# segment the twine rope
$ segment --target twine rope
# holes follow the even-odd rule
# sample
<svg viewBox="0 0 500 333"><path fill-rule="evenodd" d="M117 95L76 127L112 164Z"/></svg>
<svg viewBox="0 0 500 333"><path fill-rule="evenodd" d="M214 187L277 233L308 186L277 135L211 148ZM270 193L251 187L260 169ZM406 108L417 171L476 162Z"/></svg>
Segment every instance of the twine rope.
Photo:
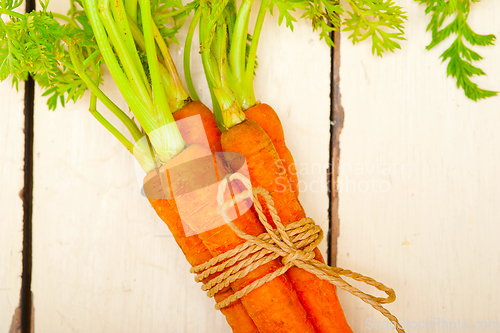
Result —
<svg viewBox="0 0 500 333"><path fill-rule="evenodd" d="M269 281L283 274L294 265L301 268L361 299L383 315L394 325L397 332L401 333L405 332L398 319L381 305L394 302L396 298L394 290L371 278L355 272L337 267L331 267L315 259L314 249L318 246L323 237L323 230L310 218L305 218L284 226L281 222L269 192L262 188L252 188L250 180L238 172L225 177L218 186L218 213L222 215L225 221L239 237L247 241L233 249L213 258L207 262L191 268L191 272L196 274L195 281L200 282L213 274L220 273L202 285L202 289L211 297L237 280L242 278L258 267L281 257L282 267L275 271L257 280L215 305L216 310L224 308ZM228 216L227 210L234 207L234 203L253 198L254 206L260 220L267 232L256 237L241 231ZM376 297L362 291L345 281L342 276L370 285L385 293L387 297ZM224 194L230 182L235 179L239 180L247 189L233 196L230 201L224 201ZM259 196L263 199L276 228L275 230L268 221L263 211Z"/></svg>

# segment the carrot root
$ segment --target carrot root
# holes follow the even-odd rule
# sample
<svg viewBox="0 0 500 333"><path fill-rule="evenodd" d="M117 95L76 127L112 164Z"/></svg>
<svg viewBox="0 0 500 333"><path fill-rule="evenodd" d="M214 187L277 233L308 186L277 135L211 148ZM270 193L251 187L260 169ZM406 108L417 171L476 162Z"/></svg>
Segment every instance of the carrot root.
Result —
<svg viewBox="0 0 500 333"><path fill-rule="evenodd" d="M191 234L195 234L187 225L183 224L176 208L167 197L172 198L172 193L165 195L160 176L157 170L154 170L144 178L145 191L149 201L159 217L165 222L172 234L176 242L190 264L193 267L208 261L213 257L199 237L195 235L187 237L186 233ZM205 131L195 130L186 123L178 122L185 125L179 128L187 144L192 144L197 143L206 145L208 139L208 147L213 151L221 151L220 142L220 132L216 125L214 117L210 110L200 102L192 102L173 114L176 121L200 114ZM240 301L236 301L229 306L220 310L234 333L257 333L259 332L246 310ZM230 287L217 293L214 297L216 302L220 302L234 294Z"/></svg>
<svg viewBox="0 0 500 333"><path fill-rule="evenodd" d="M298 195L298 180L297 173L293 157L285 142L284 131L280 120L275 110L269 105L264 103L260 103L252 107L245 111L246 118L253 120L261 126L271 140L280 158L284 168L283 170L287 177L292 190L294 192Z"/></svg>
<svg viewBox="0 0 500 333"><path fill-rule="evenodd" d="M182 192L183 198L193 209L184 211L183 220L193 229L212 255L216 256L236 247L244 242L224 221L221 215L217 213L217 200L218 186L204 186L202 191L193 192L188 190L194 181L208 184L209 173L221 168L222 161L218 160L216 168L212 162L211 171L208 164L204 165L197 164L192 166L186 166L186 173L177 177L169 177L176 200ZM261 333L282 332L313 333L315 331L292 285L284 275L283 275L268 282L240 299L247 312ZM280 268L282 264L274 260L266 264L258 267L248 274L231 284L233 291L238 291L258 279ZM232 221L245 233L257 236L266 231L263 227L253 211L249 209ZM206 156L206 148L199 146L191 145L176 158L181 161L193 160L197 156ZM172 163L168 162L164 167L172 169ZM237 194L239 189L233 186L233 193ZM226 200L230 199L229 190L226 194ZM184 204L177 201L178 206Z"/></svg>
<svg viewBox="0 0 500 333"><path fill-rule="evenodd" d="M241 154L245 157L253 187L262 187L270 193L282 223L286 225L305 217L305 213L294 192L289 188L283 190L277 181L277 176L283 166L271 140L261 126L252 120L248 120L233 127L222 134L221 141L223 150ZM294 266L286 274L292 283L315 328L317 333L352 332L346 320L336 294L335 286L318 278L314 275ZM315 254L317 260L325 262L321 254L317 248ZM230 160L229 165L233 164Z"/></svg>

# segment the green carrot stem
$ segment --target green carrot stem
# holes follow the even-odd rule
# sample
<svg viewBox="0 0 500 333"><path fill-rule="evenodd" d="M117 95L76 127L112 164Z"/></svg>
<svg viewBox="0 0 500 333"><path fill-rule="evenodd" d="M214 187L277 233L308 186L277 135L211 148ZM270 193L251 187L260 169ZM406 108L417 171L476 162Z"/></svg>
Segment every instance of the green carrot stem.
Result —
<svg viewBox="0 0 500 333"><path fill-rule="evenodd" d="M238 104L235 98L222 89L215 87L214 86L213 91L221 108L222 122L218 126L226 129L230 128L245 121L246 117L240 106Z"/></svg>
<svg viewBox="0 0 500 333"><path fill-rule="evenodd" d="M69 15L70 13L71 18L74 19L75 19L77 13L77 9L75 4L75 0L71 0L70 3L70 9L68 13Z"/></svg>
<svg viewBox="0 0 500 333"><path fill-rule="evenodd" d="M97 111L96 106L96 101L97 99L96 95L92 93L91 96L90 105L89 110L92 115L114 136L124 145L126 149L132 153L134 145L119 131Z"/></svg>
<svg viewBox="0 0 500 333"><path fill-rule="evenodd" d="M205 47L200 51L201 55L202 61L206 74L207 81L214 86L220 86L221 84L219 77L219 73L217 71L217 65L213 63L210 52L210 48ZM200 41L207 40L206 38L207 32L206 34L207 19L203 16L200 21L199 32L199 36ZM210 33L210 29L209 30Z"/></svg>
<svg viewBox="0 0 500 333"><path fill-rule="evenodd" d="M138 0L125 0L125 10L128 15L132 21L132 22L137 23L138 11Z"/></svg>
<svg viewBox="0 0 500 333"><path fill-rule="evenodd" d="M201 48L201 57L205 75L208 85L210 92L212 103L212 110L214 114L218 127L222 130L226 129L225 128L222 115L222 108L220 105L214 90L218 84L217 77L218 79L217 67L211 58L210 49L208 48ZM199 40L201 41L205 40L206 36L207 18L203 16L200 17L199 32ZM209 33L211 30L209 28Z"/></svg>
<svg viewBox="0 0 500 333"><path fill-rule="evenodd" d="M157 111L156 105L161 97L157 98L158 90L155 94L155 86L153 86L153 96L146 94L144 99L136 90L129 80L127 76L123 71L117 59L109 41L105 28L99 17L96 0L84 0L86 12L93 29L95 37L107 66L114 80L135 116L147 134L160 160L165 161L171 158L175 152L180 150L179 146L183 146L183 141L178 130L173 121L167 122L167 116L170 114L167 106L166 113ZM148 57L153 56L154 61L148 59L150 67L155 65L158 66L156 51L153 38L152 53L151 55L151 46L146 45L148 52ZM147 18L147 13L151 17L150 10L145 14L143 9L143 24ZM111 29L113 28L110 21ZM164 98L163 94L159 94Z"/></svg>
<svg viewBox="0 0 500 333"><path fill-rule="evenodd" d="M70 45L68 51L69 51L72 64L75 71L88 86L91 92L89 107L90 112L101 124L124 145L126 149L132 152L133 144L118 130L97 111L97 97L96 93L101 96L105 96L101 90L98 87L100 79L100 72L94 81L89 77L85 71L85 67L79 64L84 63L83 59L82 52L78 52L77 47L73 45ZM110 102L112 107L120 117L119 119L124 121L130 125L131 119L126 116L125 113L109 100L105 101L105 105ZM132 121L135 133L132 137L144 136L140 132L136 125ZM98 73L99 71L94 61L90 60L89 62Z"/></svg>
<svg viewBox="0 0 500 333"><path fill-rule="evenodd" d="M155 40L162 54L164 61L172 80L174 99L178 106L174 111L174 112L181 108L185 105L186 101L189 100L189 96L184 87L177 71L177 70L167 46L158 29L155 23L152 21L152 26Z"/></svg>
<svg viewBox="0 0 500 333"><path fill-rule="evenodd" d="M80 27L76 21L72 18L65 15L64 15L57 13L52 12L51 14L56 18L61 19L71 24L76 27Z"/></svg>
<svg viewBox="0 0 500 333"><path fill-rule="evenodd" d="M92 92L90 97L89 110L92 115L113 135L124 145L126 149L132 153L134 145L119 131L97 111L97 96ZM98 76L95 84L98 85L100 77Z"/></svg>
<svg viewBox="0 0 500 333"><path fill-rule="evenodd" d="M200 19L199 29L200 41L209 41L216 40L210 43L205 43L201 51L202 62L209 87L214 107L213 110L218 126L223 130L231 127L245 120L244 114L238 104L236 96L229 86L226 73L227 69L226 53L227 37L227 26L224 24L218 25L212 20L203 15ZM211 38L207 35L214 33Z"/></svg>
<svg viewBox="0 0 500 333"><path fill-rule="evenodd" d="M128 23L128 16L125 10L123 0L105 0L108 5L111 4L111 8L113 15L115 25L117 29L118 34L121 38L121 41L126 48L127 52L131 57L131 59L137 70L142 77L142 82L144 82L144 86L148 89L148 94L151 94L148 83L147 85L148 80L143 68L131 31L131 29Z"/></svg>
<svg viewBox="0 0 500 333"><path fill-rule="evenodd" d="M237 15L236 23L233 38L231 42L231 48L229 57L230 65L233 71L236 78L243 79L245 72L245 60L246 50L247 34L248 28L251 9L254 0L243 0Z"/></svg>
<svg viewBox="0 0 500 333"><path fill-rule="evenodd" d="M143 103L146 102L140 99L131 86L117 59L116 58L113 49L110 44L106 32L97 12L97 7L96 0L85 0L85 8L97 42L102 55L110 72L122 95L138 120L147 133L155 128L153 119L149 114L150 107L149 107Z"/></svg>
<svg viewBox="0 0 500 333"><path fill-rule="evenodd" d="M257 49L261 34L265 17L267 13L269 0L262 0L261 4L255 25L254 29L245 71L242 84L242 91L244 95L243 100L248 102L241 103L244 110L248 109L256 104L256 100L254 90L254 75L256 60Z"/></svg>
<svg viewBox="0 0 500 333"><path fill-rule="evenodd" d="M181 14L187 10L191 10L191 7L189 6L183 6L183 7L179 9L174 11L170 11L170 9L165 10L156 12L154 15L155 20L156 19L160 19L164 18L173 17L177 15Z"/></svg>
<svg viewBox="0 0 500 333"><path fill-rule="evenodd" d="M150 2L145 0L140 0L141 14L143 26L143 31L151 82L153 89L152 88L155 112L164 111L165 115L164 117L158 117L165 123L171 122L169 120L173 121L173 118L170 112L167 101L163 93L164 89L159 74L159 67L153 28L153 23L150 10Z"/></svg>
<svg viewBox="0 0 500 333"><path fill-rule="evenodd" d="M159 157L162 162L166 162L183 150L185 143L175 123L165 96L163 83L159 71L159 64L156 49L151 11L149 0L140 0L141 15L144 33L144 37L147 51L147 55L153 94L154 107L152 111L158 122L159 129L163 128L167 135L148 135L154 147L165 147L165 149Z"/></svg>
<svg viewBox="0 0 500 333"><path fill-rule="evenodd" d="M228 40L227 29L227 25L221 22L216 31L216 41L214 49L215 58L218 59L217 61L219 69L221 88L230 96L234 94L230 85L228 81L227 72L227 46ZM236 97L235 97L233 102L236 101Z"/></svg>
<svg viewBox="0 0 500 333"><path fill-rule="evenodd" d="M153 154L151 149L146 149L150 147L149 143L146 148L142 146L145 146L144 142L149 142L146 136L144 135L137 141L135 145L133 144L127 139L115 128L98 112L96 107L97 101L97 96L93 93L91 93L89 110L92 115L107 129L115 136L136 159L145 172L148 173L156 167L154 158L152 158ZM98 83L99 79L96 80Z"/></svg>
<svg viewBox="0 0 500 333"><path fill-rule="evenodd" d="M217 99L217 97L214 92L214 88L212 84L208 83L211 98L212 102L212 110L218 127L221 131L225 130L225 128L222 113L222 109ZM204 70L206 76L206 72L204 68Z"/></svg>
<svg viewBox="0 0 500 333"><path fill-rule="evenodd" d="M96 50L84 60L82 64L83 68L85 68L89 66L90 64L94 62L94 61L100 53L100 51Z"/></svg>
<svg viewBox="0 0 500 333"><path fill-rule="evenodd" d="M145 75L141 74L143 70L142 65L139 67L130 53L128 48L121 35L111 13L109 6L109 0L99 0L98 2L100 11L99 15L101 18L105 28L116 50L121 63L129 80L129 81L135 92L146 104L150 109L152 106L150 93L146 87L146 83L144 80Z"/></svg>
<svg viewBox="0 0 500 333"><path fill-rule="evenodd" d="M218 61L221 86L213 90L218 100L221 107L222 118L224 123L224 126L228 128L240 123L246 119L245 115L239 105L236 97L228 82L227 75L227 44L228 40L226 24L222 23L217 27L216 34L216 41L215 45L216 51L214 52Z"/></svg>
<svg viewBox="0 0 500 333"><path fill-rule="evenodd" d="M168 102L169 100L170 109L174 112L185 106L185 105L189 99L189 96L182 85L179 77L179 84L183 91L178 91L176 86L173 81L172 76L164 63L159 59L158 59L161 77L164 84L165 92ZM129 22L132 34L136 44L146 54L146 46L144 38L142 32L136 24L129 18Z"/></svg>
<svg viewBox="0 0 500 333"><path fill-rule="evenodd" d="M92 80L87 74L81 64L80 58L78 57L78 53L75 45L70 45L68 49L72 62L75 72L80 76L87 86L96 97L123 123L130 133L135 141L137 141L143 137L143 133L139 129L135 123L114 103L112 102Z"/></svg>
<svg viewBox="0 0 500 333"><path fill-rule="evenodd" d="M244 121L246 118L243 112L239 106L238 101L227 80L227 48L227 27L225 23L220 23L215 30L214 40L210 49L205 49L202 54L202 58L205 71L212 75L207 78L212 93L212 97L215 97L220 107L219 115L215 114L219 127L226 129ZM206 26L206 22L203 17L200 27L200 39L206 37L206 31L213 31L212 27Z"/></svg>
<svg viewBox="0 0 500 333"><path fill-rule="evenodd" d="M171 88L174 84L171 76L166 67L160 62L159 64L160 74L164 89L164 93L169 103L170 110L174 113L179 110L191 101L189 97L185 98L180 98L176 90Z"/></svg>
<svg viewBox="0 0 500 333"><path fill-rule="evenodd" d="M183 59L184 73L187 86L192 99L196 101L200 100L199 96L198 96L193 82L191 70L191 51L193 38L196 26L197 25L201 15L201 11L196 11L192 20L190 23L186 37L184 49Z"/></svg>
<svg viewBox="0 0 500 333"><path fill-rule="evenodd" d="M25 18L24 17L24 15L10 10L4 8L0 8L0 14L5 14L9 16L14 17L21 19Z"/></svg>

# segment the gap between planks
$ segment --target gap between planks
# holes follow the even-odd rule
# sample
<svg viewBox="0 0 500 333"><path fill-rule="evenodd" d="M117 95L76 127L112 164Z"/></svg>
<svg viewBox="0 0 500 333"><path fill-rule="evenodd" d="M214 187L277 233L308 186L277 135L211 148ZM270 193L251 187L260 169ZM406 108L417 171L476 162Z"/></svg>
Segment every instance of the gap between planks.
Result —
<svg viewBox="0 0 500 333"><path fill-rule="evenodd" d="M25 85L24 113L25 117L25 145L24 168L24 187L22 195L23 203L23 266L21 290L20 301L20 333L32 333L34 330L34 320L33 295L31 290L32 270L32 219L33 197L33 159L34 137L33 127L34 125L34 81L30 75ZM35 10L36 5L34 0L26 0L26 12L28 13Z"/></svg>
<svg viewBox="0 0 500 333"><path fill-rule="evenodd" d="M24 135L25 139L24 148L24 186L19 195L23 202L23 235L22 258L22 269L20 299L20 304L14 313L9 331L9 333L34 333L34 321L33 294L31 290L32 270L32 218L33 196L33 142L34 135L33 131L34 107L34 80L30 77L25 83L24 110Z"/></svg>
<svg viewBox="0 0 500 333"><path fill-rule="evenodd" d="M331 49L331 91L330 95L331 103L330 130L330 157L328 174L329 192L329 207L330 227L328 233L328 264L332 266L336 266L337 258L337 245L339 234L339 226L340 222L338 213L339 199L337 187L337 183L339 167L340 154L339 139L343 127L344 115L344 110L341 104L339 85L340 77L339 78L340 58L340 31L335 31L333 36L335 47Z"/></svg>

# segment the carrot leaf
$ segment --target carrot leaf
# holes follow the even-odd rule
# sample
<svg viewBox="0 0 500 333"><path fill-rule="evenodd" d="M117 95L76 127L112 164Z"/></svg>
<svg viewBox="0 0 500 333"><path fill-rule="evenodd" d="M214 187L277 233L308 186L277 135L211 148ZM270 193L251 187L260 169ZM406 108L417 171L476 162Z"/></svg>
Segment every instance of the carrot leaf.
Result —
<svg viewBox="0 0 500 333"><path fill-rule="evenodd" d="M462 88L466 96L470 99L475 101L489 97L496 96L499 92L479 88L477 84L473 83L470 78L474 76L486 75L481 69L473 65L473 61L480 61L482 57L465 44L464 40L468 42L471 46L484 46L493 45L496 38L493 34L483 35L475 33L468 24L467 21L471 8L471 4L480 0L448 1L420 0L415 0L426 5L426 14L432 16L426 30L431 31L432 35L432 42L426 47L428 51L452 36L456 39L440 56L443 62L449 60L447 67L447 75L456 79L457 88ZM455 16L454 20L443 28L445 19Z"/></svg>
<svg viewBox="0 0 500 333"><path fill-rule="evenodd" d="M46 12L46 5L42 5L43 10L22 15L8 12L20 4L13 2L2 2L1 12L10 15L10 22L0 21L0 80L4 80L11 74L14 85L27 79L28 75L32 75L44 92L44 96L49 96L48 103L49 109L54 110L58 104L64 105L68 101L75 101L82 97L86 89L86 85L73 69L67 49L68 45L74 44L79 46L81 52L87 56L93 54L96 59L96 67L87 67L87 71L96 71L100 65L99 55L94 54L98 49L91 36L92 32L87 27L70 24L63 25L58 22L52 13Z"/></svg>
<svg viewBox="0 0 500 333"><path fill-rule="evenodd" d="M371 38L372 46L372 53L381 56L384 52L389 51L394 52L395 49L400 49L400 45L398 44L398 40L404 40L404 30L403 23L407 18L401 7L396 5L392 0L347 0L351 9L346 12L350 17L344 20L345 27L343 31L350 31L349 37L354 44Z"/></svg>

